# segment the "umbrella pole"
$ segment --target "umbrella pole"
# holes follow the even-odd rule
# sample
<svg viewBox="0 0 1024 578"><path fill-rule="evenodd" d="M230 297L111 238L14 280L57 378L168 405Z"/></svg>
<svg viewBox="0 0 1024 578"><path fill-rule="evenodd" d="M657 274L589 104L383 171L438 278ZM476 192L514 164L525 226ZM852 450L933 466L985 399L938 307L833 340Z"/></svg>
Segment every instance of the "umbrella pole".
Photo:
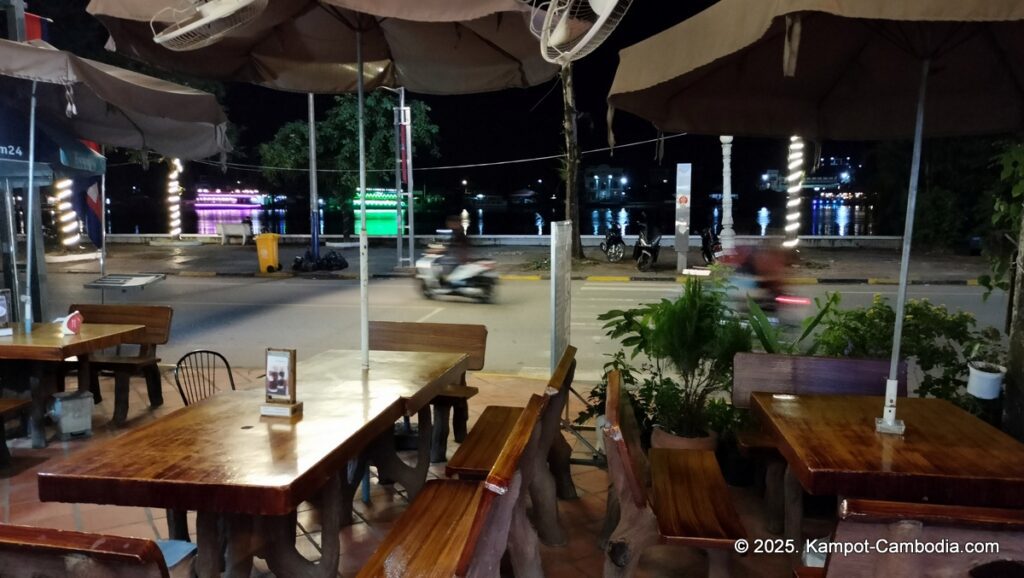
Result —
<svg viewBox="0 0 1024 578"><path fill-rule="evenodd" d="M360 221L359 242L360 270L360 323L361 357L363 369L369 369L368 328L368 249L365 194L366 177L364 118L364 97L363 62L361 40L361 31L356 31L357 52L357 81L359 168Z"/></svg>
<svg viewBox="0 0 1024 578"><path fill-rule="evenodd" d="M311 243L310 249L314 264L320 258L319 243L319 206L317 184L316 141L315 112L314 93L308 93L309 151L309 189L310 209Z"/></svg>
<svg viewBox="0 0 1024 578"><path fill-rule="evenodd" d="M876 419L876 432L903 435L905 425L902 420L896 419L896 404L898 383L897 376L905 311L910 255L919 178L923 131L926 89L930 63L930 59L925 59L922 64L915 125L913 150L903 242L892 351L889 376L887 380L885 404L882 417Z"/></svg>
<svg viewBox="0 0 1024 578"><path fill-rule="evenodd" d="M106 255L107 251L106 242L106 172L101 176L100 193L100 206L101 210L100 219L101 233L99 265L100 267L100 276L102 280L106 275ZM101 304L105 304L105 289L101 288Z"/></svg>
<svg viewBox="0 0 1024 578"><path fill-rule="evenodd" d="M36 200L34 179L35 167L35 140L36 106L37 101L36 94L37 81L33 81L31 92L29 148L27 190L26 228L27 244L26 267L26 282L25 293L22 297L24 305L23 324L25 333L31 333L33 321L32 290L33 271L35 266L35 233L33 229L35 225Z"/></svg>

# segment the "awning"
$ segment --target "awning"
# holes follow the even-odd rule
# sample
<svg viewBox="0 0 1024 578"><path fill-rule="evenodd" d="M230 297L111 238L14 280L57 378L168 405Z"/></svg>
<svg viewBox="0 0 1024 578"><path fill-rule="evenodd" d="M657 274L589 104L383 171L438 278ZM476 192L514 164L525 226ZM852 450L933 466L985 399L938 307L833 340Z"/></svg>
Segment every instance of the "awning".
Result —
<svg viewBox="0 0 1024 578"><path fill-rule="evenodd" d="M46 178L54 171L76 176L102 175L106 168L106 159L63 130L39 119L36 134L36 176ZM24 179L28 176L29 132L28 113L0 103L0 177L14 179Z"/></svg>

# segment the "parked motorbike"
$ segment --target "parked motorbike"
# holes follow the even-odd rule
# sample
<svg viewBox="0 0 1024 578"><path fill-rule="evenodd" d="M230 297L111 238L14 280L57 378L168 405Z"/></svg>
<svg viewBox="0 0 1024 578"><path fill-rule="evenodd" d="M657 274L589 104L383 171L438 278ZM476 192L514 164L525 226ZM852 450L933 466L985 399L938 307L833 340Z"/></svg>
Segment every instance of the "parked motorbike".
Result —
<svg viewBox="0 0 1024 578"><path fill-rule="evenodd" d="M646 227L640 226L636 244L634 245L633 256L637 263L638 270L645 272L650 271L653 267L657 260L660 249L661 235L655 235L652 239L648 239L648 235L646 231Z"/></svg>
<svg viewBox="0 0 1024 578"><path fill-rule="evenodd" d="M421 292L428 299L446 295L460 296L475 299L483 303L493 303L498 277L495 260L475 260L460 264L444 252L439 251L425 254L416 262L416 276L420 281Z"/></svg>
<svg viewBox="0 0 1024 578"><path fill-rule="evenodd" d="M605 236L605 240L600 243L600 248L606 255L608 262L618 262L623 258L626 245L622 237L619 227L615 226L609 228Z"/></svg>
<svg viewBox="0 0 1024 578"><path fill-rule="evenodd" d="M718 236L712 228L705 228L701 233L701 252L706 265L714 264L723 254L722 245Z"/></svg>

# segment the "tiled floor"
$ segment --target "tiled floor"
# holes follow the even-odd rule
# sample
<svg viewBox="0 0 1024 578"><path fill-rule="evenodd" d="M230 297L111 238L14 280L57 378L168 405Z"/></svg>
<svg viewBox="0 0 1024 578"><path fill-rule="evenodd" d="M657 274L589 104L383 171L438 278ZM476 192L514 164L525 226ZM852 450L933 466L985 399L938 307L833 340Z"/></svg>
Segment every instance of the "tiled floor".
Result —
<svg viewBox="0 0 1024 578"><path fill-rule="evenodd" d="M113 403L112 384L103 382L105 401L95 407L93 437L65 442L53 441L47 449L31 449L28 438L9 440L13 458L12 467L0 473L0 522L148 538L167 538L166 516L164 510L81 504L39 503L35 472L49 460L71 455L79 449L124 432L107 427ZM603 469L575 464L571 469L580 499L560 502L560 516L570 538L563 548L542 547L541 554L548 577L601 576L603 556L596 543L602 526L609 482ZM356 524L341 530L342 552L339 575L353 577L408 504L403 492L393 487L372 482L371 503L365 505L357 499L355 506ZM469 403L471 424L486 405L523 405L531 393L543 391L544 382L491 374L470 375L471 384L480 388L481 393ZM706 559L699 550L659 546L644 552L639 575L648 577L706 575ZM144 381L133 379L128 428L133 428L162 416L183 406L170 374L164 374L164 407L149 411ZM790 577L789 562L783 556L750 555L733 560L733 576ZM759 499L751 488L733 488L734 502L751 537L769 537L764 528ZM297 544L301 553L314 560L319 554L320 525L316 511L305 503L300 509ZM235 370L235 383L239 389L262 387L261 370ZM825 535L831 530L829 520L810 519L804 527L813 535ZM570 437L578 458L589 457L586 445ZM254 576L271 576L262 561L257 560ZM432 465L430 477L443 477L443 465ZM570 400L570 412L574 417L580 406L579 401ZM190 515L190 529L195 527L194 513ZM590 386L578 384L577 389L585 392ZM593 431L582 433L593 442ZM452 441L449 455L456 445Z"/></svg>

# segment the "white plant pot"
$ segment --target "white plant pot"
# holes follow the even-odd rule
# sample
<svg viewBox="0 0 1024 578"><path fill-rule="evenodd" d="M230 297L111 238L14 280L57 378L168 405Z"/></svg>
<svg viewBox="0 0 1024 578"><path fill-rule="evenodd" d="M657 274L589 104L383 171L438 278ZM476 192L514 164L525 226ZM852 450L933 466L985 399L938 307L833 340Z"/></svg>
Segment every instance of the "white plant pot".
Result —
<svg viewBox="0 0 1024 578"><path fill-rule="evenodd" d="M969 369L969 377L966 391L971 395L980 399L995 399L1000 396L1005 375L1006 367L987 363L971 362L967 365Z"/></svg>

